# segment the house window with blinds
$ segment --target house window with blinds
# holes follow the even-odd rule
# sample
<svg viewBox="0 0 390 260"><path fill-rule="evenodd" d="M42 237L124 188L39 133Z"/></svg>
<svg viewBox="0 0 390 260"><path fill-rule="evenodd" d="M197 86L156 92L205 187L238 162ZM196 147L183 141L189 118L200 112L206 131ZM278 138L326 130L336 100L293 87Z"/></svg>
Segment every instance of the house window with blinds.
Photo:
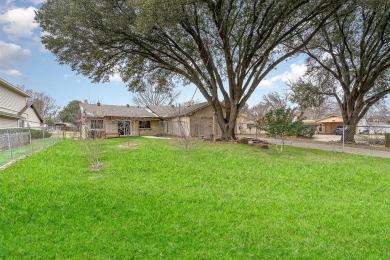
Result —
<svg viewBox="0 0 390 260"><path fill-rule="evenodd" d="M139 128L142 129L150 129L151 127L151 121L140 121L139 124Z"/></svg>

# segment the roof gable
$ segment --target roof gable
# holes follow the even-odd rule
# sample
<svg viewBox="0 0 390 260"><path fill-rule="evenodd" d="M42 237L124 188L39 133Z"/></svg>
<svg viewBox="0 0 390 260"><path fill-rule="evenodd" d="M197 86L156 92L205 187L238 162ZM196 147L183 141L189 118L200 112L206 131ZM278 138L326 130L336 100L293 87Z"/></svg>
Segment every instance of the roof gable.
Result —
<svg viewBox="0 0 390 260"><path fill-rule="evenodd" d="M43 120L41 116L36 109L32 102L27 102L25 106L18 114L18 116L22 116L22 114L26 112L27 109L31 107L34 111L42 124L43 122Z"/></svg>
<svg viewBox="0 0 390 260"><path fill-rule="evenodd" d="M318 123L336 122L343 122L343 119L341 115L337 115L333 114L335 115L330 115L321 119L316 120L315 122Z"/></svg>
<svg viewBox="0 0 390 260"><path fill-rule="evenodd" d="M6 81L0 78L0 86L1 86L11 91L20 95L21 96L26 97L30 97L27 93L14 86Z"/></svg>

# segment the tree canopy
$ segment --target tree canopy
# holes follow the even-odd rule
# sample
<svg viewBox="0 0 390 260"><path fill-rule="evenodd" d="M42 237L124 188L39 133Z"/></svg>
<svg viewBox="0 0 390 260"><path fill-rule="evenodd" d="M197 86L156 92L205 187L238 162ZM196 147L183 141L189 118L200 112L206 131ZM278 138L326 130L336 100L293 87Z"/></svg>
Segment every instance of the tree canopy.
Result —
<svg viewBox="0 0 390 260"><path fill-rule="evenodd" d="M234 138L234 130L237 114L265 76L281 62L297 53L323 25L340 6L340 0L298 0L294 1L286 0L273 1L269 0L146 0L142 1L106 0L47 0L37 14L36 19L45 33L42 39L43 44L54 53L61 64L69 64L72 69L89 77L96 82L109 80L109 76L118 72L131 91L138 91L144 89L146 85L152 83L161 86L171 86L178 83L184 84L191 83L198 88L213 109L224 139ZM220 103L224 99L224 108Z"/></svg>
<svg viewBox="0 0 390 260"><path fill-rule="evenodd" d="M345 139L353 142L356 125L373 105L390 93L390 2L386 0L369 1L365 0L358 0L354 1L346 1L342 8L332 15L333 20L325 26L302 51L308 55L307 63L309 67L306 79L306 83L313 85L319 93L333 96L338 101L345 125L350 125L351 131L346 131L351 134Z"/></svg>
<svg viewBox="0 0 390 260"><path fill-rule="evenodd" d="M67 106L66 106L60 111L59 116L60 120L65 123L72 123L77 126L79 126L81 122L81 116L80 105L81 101L75 100L71 101L70 101Z"/></svg>
<svg viewBox="0 0 390 260"><path fill-rule="evenodd" d="M21 89L26 92L30 96L29 101L33 103L35 108L39 114L46 122L50 119L54 119L56 117L57 113L60 108L56 103L55 99L44 92L37 92L31 89L28 89L23 86L22 85Z"/></svg>

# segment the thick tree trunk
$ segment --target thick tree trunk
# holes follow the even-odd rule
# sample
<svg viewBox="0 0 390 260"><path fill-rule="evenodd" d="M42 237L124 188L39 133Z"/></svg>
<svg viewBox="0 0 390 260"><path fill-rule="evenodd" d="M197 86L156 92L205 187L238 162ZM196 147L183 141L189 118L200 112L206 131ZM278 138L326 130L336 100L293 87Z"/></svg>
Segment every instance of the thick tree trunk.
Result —
<svg viewBox="0 0 390 260"><path fill-rule="evenodd" d="M344 129L344 134L343 141L346 143L353 143L355 142L354 138L356 133L356 124L353 125L349 124L350 125L346 125Z"/></svg>
<svg viewBox="0 0 390 260"><path fill-rule="evenodd" d="M235 133L235 122L227 122L229 123L224 123L222 127L220 124L221 134L221 139L225 141L236 140Z"/></svg>
<svg viewBox="0 0 390 260"><path fill-rule="evenodd" d="M223 113L215 113L217 118L217 121L221 131L221 139L225 141L236 140L235 134L235 130L236 122L238 114L238 110L237 107L231 106L229 110L229 111L228 115L224 116L223 117Z"/></svg>
<svg viewBox="0 0 390 260"><path fill-rule="evenodd" d="M350 105L349 114L346 109L342 111L343 118L344 124L344 128L343 133L344 131L344 136L342 136L341 141L343 141L347 143L355 143L355 140L356 128L360 119L362 119L358 116L362 114L361 112L363 111L356 109L353 105L353 103Z"/></svg>

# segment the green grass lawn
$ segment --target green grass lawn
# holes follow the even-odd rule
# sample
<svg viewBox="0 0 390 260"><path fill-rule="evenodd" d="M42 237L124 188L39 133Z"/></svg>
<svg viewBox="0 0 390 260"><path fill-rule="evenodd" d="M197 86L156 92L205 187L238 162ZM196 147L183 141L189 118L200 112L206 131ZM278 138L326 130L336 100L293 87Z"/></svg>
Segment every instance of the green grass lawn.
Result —
<svg viewBox="0 0 390 260"><path fill-rule="evenodd" d="M173 141L136 138L131 138L129 147L124 139L106 140L102 146L104 167L99 170L92 170L77 141L66 141L55 145L16 164L0 173L0 259L45 259L50 258L69 259L97 259L154 258L197 259L255 258L390 259L390 159L287 147L283 153L278 153L274 149L264 150L242 144L224 144L200 143L190 150L183 150Z"/></svg>
<svg viewBox="0 0 390 260"><path fill-rule="evenodd" d="M12 154L9 149L0 151L0 166L2 166L14 160L16 160L20 158L30 154L44 147L46 147L55 143L61 141L61 139L56 137L52 137L52 138L33 139L31 144L27 144L27 145L15 148L12 148Z"/></svg>

